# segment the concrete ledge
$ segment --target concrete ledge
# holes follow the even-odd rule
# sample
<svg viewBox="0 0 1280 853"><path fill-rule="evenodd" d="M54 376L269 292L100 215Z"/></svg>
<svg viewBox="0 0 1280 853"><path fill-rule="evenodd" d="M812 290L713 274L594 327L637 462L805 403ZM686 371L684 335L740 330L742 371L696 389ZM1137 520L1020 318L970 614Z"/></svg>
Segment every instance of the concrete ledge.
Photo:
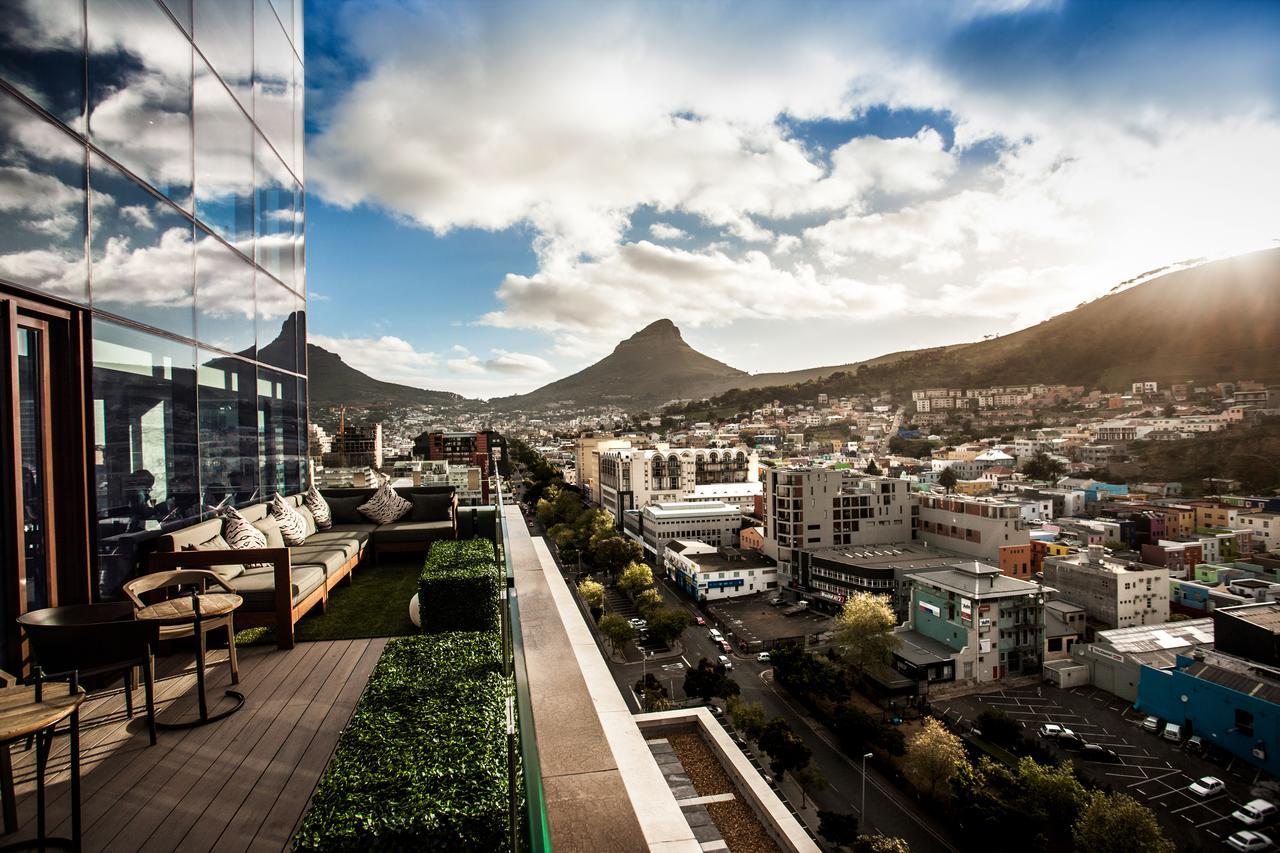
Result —
<svg viewBox="0 0 1280 853"><path fill-rule="evenodd" d="M644 738L679 731L699 731L737 788L744 801L750 805L764 826L782 850L794 853L820 853L820 849L730 737L706 707L697 707L637 715L634 720Z"/></svg>

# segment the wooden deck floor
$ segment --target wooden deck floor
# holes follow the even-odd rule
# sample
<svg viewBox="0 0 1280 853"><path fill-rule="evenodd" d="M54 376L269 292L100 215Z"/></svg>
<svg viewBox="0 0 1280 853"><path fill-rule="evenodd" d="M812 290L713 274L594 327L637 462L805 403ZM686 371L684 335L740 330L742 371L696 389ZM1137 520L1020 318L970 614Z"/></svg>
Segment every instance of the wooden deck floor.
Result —
<svg viewBox="0 0 1280 853"><path fill-rule="evenodd" d="M383 639L304 643L289 652L265 647L240 649L240 690L245 696L244 708L224 720L195 729L160 731L157 745L149 748L141 688L135 691L135 718L126 720L122 689L96 695L82 707L82 836L85 851L280 851L286 848L385 643ZM195 716L195 675L190 653L179 651L157 663L166 676L156 682L158 719L189 719ZM52 835L70 834L68 737L58 735L48 773L49 828ZM34 755L19 744L12 748L17 789L20 829L0 843L35 836ZM222 694L231 684L224 650L210 654L208 692L213 712L227 703Z"/></svg>

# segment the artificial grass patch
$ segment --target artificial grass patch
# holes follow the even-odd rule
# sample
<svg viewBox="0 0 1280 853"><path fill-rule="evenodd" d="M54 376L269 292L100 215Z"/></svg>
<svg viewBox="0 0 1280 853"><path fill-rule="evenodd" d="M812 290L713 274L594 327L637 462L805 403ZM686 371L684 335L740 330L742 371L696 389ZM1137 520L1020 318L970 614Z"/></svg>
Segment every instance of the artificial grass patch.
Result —
<svg viewBox="0 0 1280 853"><path fill-rule="evenodd" d="M303 618L294 629L297 641L325 641L402 636L418 632L409 618L409 601L418 590L419 566L413 563L385 564L360 568L353 574L351 584L341 583L330 592L328 611L322 614L317 610ZM237 646L272 645L275 641L272 628L245 628L236 634Z"/></svg>

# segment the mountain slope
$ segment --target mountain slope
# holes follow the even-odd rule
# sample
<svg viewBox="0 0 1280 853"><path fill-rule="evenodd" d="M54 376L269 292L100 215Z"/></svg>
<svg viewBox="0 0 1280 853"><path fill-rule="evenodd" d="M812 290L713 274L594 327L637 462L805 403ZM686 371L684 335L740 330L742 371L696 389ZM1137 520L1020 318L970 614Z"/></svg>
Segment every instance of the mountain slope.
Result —
<svg viewBox="0 0 1280 853"><path fill-rule="evenodd" d="M456 393L423 389L374 379L345 363L337 354L312 344L307 344L310 405L315 406L329 406L345 404L406 406L413 405L446 405L463 402L465 398Z"/></svg>
<svg viewBox="0 0 1280 853"><path fill-rule="evenodd" d="M685 342L678 328L669 319L657 320L618 345L610 355L577 373L546 385L527 394L490 401L506 409L531 408L572 400L577 406L613 402L631 408L650 407L676 398L699 397L720 392L741 382L748 374L698 352Z"/></svg>
<svg viewBox="0 0 1280 853"><path fill-rule="evenodd" d="M1280 381L1280 249L1270 249L1172 272L1085 304L1029 328L990 340L893 354L848 365L751 376L734 387L742 390L835 382L843 389L1011 384L1039 382L1121 390L1138 379L1171 382L1250 378Z"/></svg>

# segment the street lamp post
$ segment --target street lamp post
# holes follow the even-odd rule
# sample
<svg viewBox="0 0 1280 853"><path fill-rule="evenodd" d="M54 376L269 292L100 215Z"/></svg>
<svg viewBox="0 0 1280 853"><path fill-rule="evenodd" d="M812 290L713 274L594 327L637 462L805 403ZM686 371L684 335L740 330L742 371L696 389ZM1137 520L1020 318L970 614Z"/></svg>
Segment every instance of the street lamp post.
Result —
<svg viewBox="0 0 1280 853"><path fill-rule="evenodd" d="M863 824L864 835L869 828L869 823L866 818L865 811L866 779L866 760L871 757L873 753L867 752L862 757L861 804L859 814L860 820Z"/></svg>

